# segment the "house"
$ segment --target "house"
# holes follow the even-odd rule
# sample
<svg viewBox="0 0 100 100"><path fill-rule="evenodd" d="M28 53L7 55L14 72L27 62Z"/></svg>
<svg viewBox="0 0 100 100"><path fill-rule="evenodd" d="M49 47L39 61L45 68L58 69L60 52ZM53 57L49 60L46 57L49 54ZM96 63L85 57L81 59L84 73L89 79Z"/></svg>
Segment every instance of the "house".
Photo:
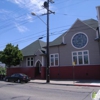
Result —
<svg viewBox="0 0 100 100"><path fill-rule="evenodd" d="M0 67L5 67L6 65L4 63L0 62Z"/></svg>
<svg viewBox="0 0 100 100"><path fill-rule="evenodd" d="M49 43L49 49L50 67L50 79L73 79L73 77L76 79L100 79L100 35L99 31L100 21L100 6L97 7L98 16L98 20L92 19L88 19L83 21L79 19L77 19L67 32L63 33L63 34L53 41ZM24 59L19 66L19 67L10 69L10 74L13 73L18 72L22 72L28 75L33 78L45 79L46 77L46 43L40 40L36 40L36 41L22 49L22 52L24 56Z"/></svg>
<svg viewBox="0 0 100 100"><path fill-rule="evenodd" d="M0 61L0 67L6 67L6 65ZM2 52L3 51L0 51L0 55Z"/></svg>

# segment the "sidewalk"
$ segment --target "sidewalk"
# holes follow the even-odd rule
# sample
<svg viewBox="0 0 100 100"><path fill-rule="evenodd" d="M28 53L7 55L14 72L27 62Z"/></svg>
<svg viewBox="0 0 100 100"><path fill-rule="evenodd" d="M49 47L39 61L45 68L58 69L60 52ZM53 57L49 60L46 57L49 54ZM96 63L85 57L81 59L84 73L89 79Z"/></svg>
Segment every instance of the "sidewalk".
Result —
<svg viewBox="0 0 100 100"><path fill-rule="evenodd" d="M95 87L100 87L100 80L74 80L76 81L70 80L50 80L50 83L49 84L59 85L63 85L76 86L82 86ZM34 79L35 80L31 80L30 83L35 83L46 84L46 80Z"/></svg>

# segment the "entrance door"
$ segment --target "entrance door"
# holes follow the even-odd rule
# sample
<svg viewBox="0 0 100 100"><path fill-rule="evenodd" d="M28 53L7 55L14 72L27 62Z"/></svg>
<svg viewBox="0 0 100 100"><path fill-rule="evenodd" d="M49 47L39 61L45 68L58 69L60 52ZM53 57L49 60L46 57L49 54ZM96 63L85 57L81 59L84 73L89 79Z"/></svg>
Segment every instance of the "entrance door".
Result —
<svg viewBox="0 0 100 100"><path fill-rule="evenodd" d="M41 74L41 67L42 65L40 61L37 61L36 66L36 68L35 73L36 71L35 75L38 76Z"/></svg>

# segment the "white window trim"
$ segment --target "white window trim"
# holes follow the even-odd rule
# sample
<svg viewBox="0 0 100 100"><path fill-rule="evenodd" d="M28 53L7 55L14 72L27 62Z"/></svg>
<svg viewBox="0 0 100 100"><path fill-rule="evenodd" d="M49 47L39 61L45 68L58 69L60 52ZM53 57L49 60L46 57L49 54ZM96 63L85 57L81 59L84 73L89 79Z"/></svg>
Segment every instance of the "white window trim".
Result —
<svg viewBox="0 0 100 100"><path fill-rule="evenodd" d="M44 56L42 56L42 63L41 63L43 67L44 65Z"/></svg>
<svg viewBox="0 0 100 100"><path fill-rule="evenodd" d="M29 67L33 67L34 65L34 58L32 57L27 57L26 60L26 66ZM30 58L30 66L28 66L28 58ZM31 66L31 58L33 58L33 66Z"/></svg>
<svg viewBox="0 0 100 100"><path fill-rule="evenodd" d="M96 38L99 38L99 34L97 29L96 32Z"/></svg>
<svg viewBox="0 0 100 100"><path fill-rule="evenodd" d="M81 49L85 47L86 47L86 45L87 45L89 40L87 34L86 34L83 32L78 32L74 34L71 39L71 44L74 48L79 49ZM73 45L72 40L73 39L75 35L79 34L80 33L84 34L87 38L87 42L85 46L82 47L82 48L78 48Z"/></svg>
<svg viewBox="0 0 100 100"><path fill-rule="evenodd" d="M78 54L79 53L77 52L82 52L82 58L83 64L79 64L79 62L78 55L77 55L77 64L75 65L89 65L90 63L89 54L89 50L82 50L80 51L73 51L72 54L72 66L74 61L73 60L73 53L76 52ZM84 64L84 60L83 56L84 58L83 52L84 52L87 51L88 55L87 53L88 57L88 64Z"/></svg>
<svg viewBox="0 0 100 100"><path fill-rule="evenodd" d="M50 66L59 66L59 57L59 53L52 53L54 54L50 54ZM58 65L55 65L55 58L54 61L54 65L51 65L51 55L57 55L58 55ZM55 57L56 56L54 56L54 57Z"/></svg>
<svg viewBox="0 0 100 100"><path fill-rule="evenodd" d="M40 62L39 58L37 61L36 59L35 66L35 68L38 61L39 61L43 67L41 60Z"/></svg>

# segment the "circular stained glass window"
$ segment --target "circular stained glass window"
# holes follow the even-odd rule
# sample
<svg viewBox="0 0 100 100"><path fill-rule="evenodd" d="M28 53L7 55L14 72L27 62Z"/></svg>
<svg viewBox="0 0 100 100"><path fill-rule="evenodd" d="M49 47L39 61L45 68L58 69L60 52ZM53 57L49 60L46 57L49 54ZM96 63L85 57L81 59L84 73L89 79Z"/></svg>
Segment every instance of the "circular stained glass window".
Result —
<svg viewBox="0 0 100 100"><path fill-rule="evenodd" d="M78 49L85 47L88 41L86 34L80 33L75 34L72 38L72 45L76 48L80 48Z"/></svg>

